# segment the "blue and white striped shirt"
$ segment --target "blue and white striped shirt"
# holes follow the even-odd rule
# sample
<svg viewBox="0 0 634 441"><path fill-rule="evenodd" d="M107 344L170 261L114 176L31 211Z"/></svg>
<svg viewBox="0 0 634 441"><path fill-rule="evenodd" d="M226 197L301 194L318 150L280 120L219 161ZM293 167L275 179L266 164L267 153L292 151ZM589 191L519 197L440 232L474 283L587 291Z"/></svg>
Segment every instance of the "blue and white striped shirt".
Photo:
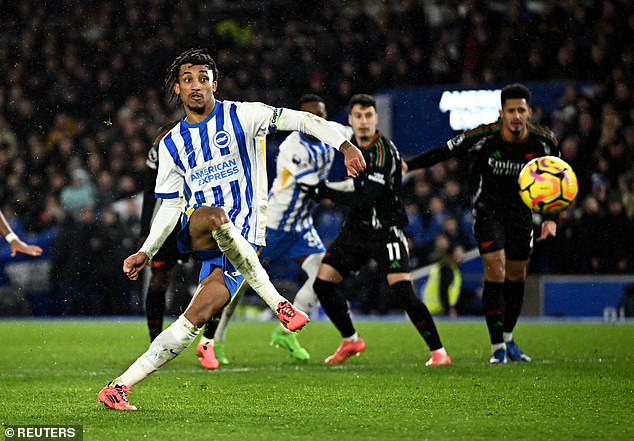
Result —
<svg viewBox="0 0 634 441"><path fill-rule="evenodd" d="M321 141L313 139L299 132L292 132L280 145L276 168L277 174L269 195L269 205L267 226L273 229L287 231L301 231L312 227L313 223L311 213L316 203L303 193L298 184L303 183L310 185L316 185L327 178L333 163L335 151ZM330 121L330 125L337 129L341 134L347 137L351 136L351 128Z"/></svg>
<svg viewBox="0 0 634 441"><path fill-rule="evenodd" d="M195 124L189 124L183 119L162 139L159 148L159 167L154 196L165 199L184 197L184 223L196 207L204 206L222 207L243 236L250 242L257 245L264 245L267 203L266 150L266 135L274 131L276 117L281 110L259 103L216 101L213 111L205 120Z"/></svg>

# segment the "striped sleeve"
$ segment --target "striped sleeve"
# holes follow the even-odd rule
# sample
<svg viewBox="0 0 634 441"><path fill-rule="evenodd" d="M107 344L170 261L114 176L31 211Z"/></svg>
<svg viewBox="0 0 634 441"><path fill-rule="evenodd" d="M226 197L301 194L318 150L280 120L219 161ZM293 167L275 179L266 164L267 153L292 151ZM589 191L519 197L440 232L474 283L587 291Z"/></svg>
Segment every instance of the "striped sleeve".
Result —
<svg viewBox="0 0 634 441"><path fill-rule="evenodd" d="M184 170L177 151L175 150L175 146L170 146L165 142L169 135L160 142L158 152L159 158L158 171L155 188L155 198L170 199L177 198L183 195L184 174Z"/></svg>

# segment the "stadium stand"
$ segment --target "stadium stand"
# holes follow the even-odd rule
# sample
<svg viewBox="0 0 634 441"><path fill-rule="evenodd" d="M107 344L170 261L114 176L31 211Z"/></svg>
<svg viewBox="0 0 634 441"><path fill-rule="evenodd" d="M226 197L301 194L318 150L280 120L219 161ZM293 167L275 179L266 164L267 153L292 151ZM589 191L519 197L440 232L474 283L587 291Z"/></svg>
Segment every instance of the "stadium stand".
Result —
<svg viewBox="0 0 634 441"><path fill-rule="evenodd" d="M288 0L230 1L218 0L185 5L159 0L99 0L46 2L7 0L0 3L0 14L5 17L0 36L0 207L17 231L24 232L45 248L51 274L49 298L34 303L33 309L45 314L115 313L140 312L139 286L127 284L120 273L120 258L135 248L139 225L139 202L146 150L156 129L177 114L175 103L169 103L162 88L162 71L176 54L186 47L210 46L221 68L219 96L292 106L297 96L310 91L326 97L330 108L341 109L352 94L448 83L471 87L509 82L566 80L569 84L554 112L535 111L536 120L555 129L565 159L573 165L581 185L578 203L561 216L557 241L536 247L532 272L554 274L631 274L634 270L634 79L634 49L634 5L624 0L550 2L546 1L344 1L324 0L307 3ZM412 258L420 267L430 262L435 235L443 232L467 249L474 247L470 232L469 203L458 164L451 161L415 175L406 185ZM12 263L2 248L0 268ZM127 294L112 301L112 290ZM3 273L1 281L10 285L8 273ZM103 280L117 281L105 290Z"/></svg>

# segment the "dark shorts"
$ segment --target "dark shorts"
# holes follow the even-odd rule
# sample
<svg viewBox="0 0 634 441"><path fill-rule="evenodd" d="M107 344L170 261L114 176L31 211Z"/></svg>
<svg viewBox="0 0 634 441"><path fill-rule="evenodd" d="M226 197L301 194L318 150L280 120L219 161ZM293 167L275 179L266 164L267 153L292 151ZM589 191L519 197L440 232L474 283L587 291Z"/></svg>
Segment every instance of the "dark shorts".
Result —
<svg viewBox="0 0 634 441"><path fill-rule="evenodd" d="M352 272L357 271L371 258L377 262L380 271L385 274L406 272L410 271L407 241L402 230L394 227L387 232L376 233L372 232L364 232L345 225L342 231L328 249L322 262L334 267L344 278Z"/></svg>
<svg viewBox="0 0 634 441"><path fill-rule="evenodd" d="M506 258L513 260L526 260L530 257L533 246L533 229L532 216L530 212L522 209L477 209L473 210L473 225L474 233L478 246L480 255L504 249Z"/></svg>
<svg viewBox="0 0 634 441"><path fill-rule="evenodd" d="M187 255L179 252L177 245L177 236L180 229L176 228L168 237L162 246L153 258L151 264L151 268L154 270L170 271L178 262L185 262L189 259Z"/></svg>

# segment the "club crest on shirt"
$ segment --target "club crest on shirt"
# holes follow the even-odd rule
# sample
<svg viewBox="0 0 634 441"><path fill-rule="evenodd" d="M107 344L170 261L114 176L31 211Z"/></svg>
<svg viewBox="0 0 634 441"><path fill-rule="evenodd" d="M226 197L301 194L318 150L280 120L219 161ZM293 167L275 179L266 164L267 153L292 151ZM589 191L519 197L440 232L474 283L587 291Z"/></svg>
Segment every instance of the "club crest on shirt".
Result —
<svg viewBox="0 0 634 441"><path fill-rule="evenodd" d="M215 133L212 141L214 146L220 149L228 147L231 141L231 136L227 131L221 130Z"/></svg>

